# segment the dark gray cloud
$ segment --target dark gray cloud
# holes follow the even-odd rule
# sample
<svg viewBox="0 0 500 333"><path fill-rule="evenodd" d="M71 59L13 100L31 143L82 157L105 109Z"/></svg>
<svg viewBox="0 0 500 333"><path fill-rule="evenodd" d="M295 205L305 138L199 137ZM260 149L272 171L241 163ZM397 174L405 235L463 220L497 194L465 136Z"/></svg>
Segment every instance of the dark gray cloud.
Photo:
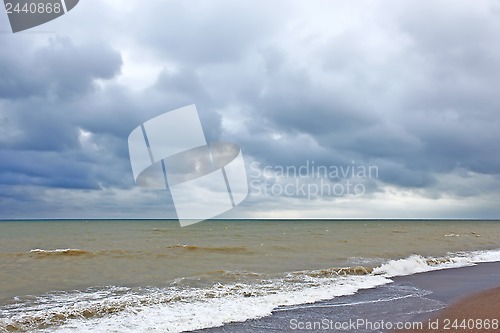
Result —
<svg viewBox="0 0 500 333"><path fill-rule="evenodd" d="M105 185L124 186L124 182L116 177L116 171L103 172L106 168L100 165L107 162L120 152L113 143L113 132L107 132L101 137L93 138L106 152L101 151L97 148L90 153L82 143L82 136L86 123L80 120L89 116L87 100L94 100L100 92L95 80L110 80L118 74L122 63L120 54L107 45L91 44L77 45L66 37L49 36L43 45L36 47L20 43L11 37L8 40L11 47L0 51L0 67L3 74L0 80L0 97L3 101L0 106L2 136L0 138L0 176L2 184L26 186L28 185L53 188L95 189ZM94 118L93 123L97 124L101 122L99 118ZM115 124L122 123L115 120Z"/></svg>
<svg viewBox="0 0 500 333"><path fill-rule="evenodd" d="M95 79L111 79L119 72L121 65L121 56L107 45L91 44L76 46L70 39L56 36L48 38L47 45L32 50L24 45L17 47L17 43L7 43L11 48L4 48L0 53L0 72L3 78L0 82L0 98L9 99L15 99L37 97L42 97L52 99L66 99L84 94L93 88Z"/></svg>

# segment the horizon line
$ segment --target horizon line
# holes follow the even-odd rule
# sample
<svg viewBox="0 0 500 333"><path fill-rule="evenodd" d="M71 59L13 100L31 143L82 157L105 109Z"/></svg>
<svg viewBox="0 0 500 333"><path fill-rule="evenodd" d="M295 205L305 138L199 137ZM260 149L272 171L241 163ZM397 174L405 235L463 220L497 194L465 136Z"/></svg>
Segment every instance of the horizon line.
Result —
<svg viewBox="0 0 500 333"><path fill-rule="evenodd" d="M214 218L205 220L206 222L225 221L500 221L500 218ZM180 220L174 218L24 218L4 219L0 218L0 222L35 221L172 221L176 222Z"/></svg>

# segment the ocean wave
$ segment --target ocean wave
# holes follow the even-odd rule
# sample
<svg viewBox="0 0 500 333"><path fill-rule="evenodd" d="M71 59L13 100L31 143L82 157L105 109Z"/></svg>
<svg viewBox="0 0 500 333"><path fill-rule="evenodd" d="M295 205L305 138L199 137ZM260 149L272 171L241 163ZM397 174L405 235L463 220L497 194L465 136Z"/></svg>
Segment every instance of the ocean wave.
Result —
<svg viewBox="0 0 500 333"><path fill-rule="evenodd" d="M264 280L256 284L237 283L233 284L215 284L208 288L178 288L113 290L114 288L99 290L90 290L80 293L68 293L39 297L34 305L20 304L0 311L0 331L17 332L35 331L46 332L107 332L111 331L128 332L142 332L154 329L164 332L178 332L222 325L227 322L238 321L270 315L273 309L279 306L309 303L338 296L354 294L360 289L369 288L391 282L387 279L382 277L352 276L334 279L305 279L301 282L291 283L285 279Z"/></svg>
<svg viewBox="0 0 500 333"><path fill-rule="evenodd" d="M31 254L39 256L77 256L88 255L92 255L95 253L88 251L84 250L67 248L68 249L57 249L51 250L37 249L33 249L29 251L29 254Z"/></svg>
<svg viewBox="0 0 500 333"><path fill-rule="evenodd" d="M211 273L214 277L233 274L235 278L233 282L224 284L215 282L204 287L191 287L180 280L165 288L129 288L117 287L93 288L79 292L53 293L33 298L21 299L16 303L0 308L0 332L27 331L52 332L145 332L153 330L165 332L179 332L219 326L229 322L241 321L270 315L273 310L281 306L293 306L311 303L344 295L351 295L362 289L371 288L392 282L391 277L413 274L433 270L467 266L482 262L500 261L500 249L496 250L454 253L441 257L424 257L416 254L405 258L390 260L374 268L362 266L291 272L278 276L271 277L251 272L236 272L216 271ZM253 282L238 282L239 276L253 276Z"/></svg>
<svg viewBox="0 0 500 333"><path fill-rule="evenodd" d="M0 253L0 257L17 258L54 259L65 257L92 258L97 258L103 256L107 256L117 258L130 258L143 257L149 255L153 257L170 257L170 255L164 252L154 252L136 251L116 249L102 250L93 251L80 249L65 248L67 249L35 249L25 252L6 252Z"/></svg>
<svg viewBox="0 0 500 333"><path fill-rule="evenodd" d="M372 267L358 266L353 267L345 267L333 268L317 270L306 271L302 271L291 273L291 275L306 276L317 278L324 277L356 276L361 275L368 275L372 273L373 269Z"/></svg>
<svg viewBox="0 0 500 333"><path fill-rule="evenodd" d="M493 262L500 261L500 249L496 250L451 253L447 256L441 257L424 257L420 255L412 255L406 258L391 260L374 269L373 274L378 275L382 275L386 277L390 277L410 275L423 272L452 268L471 266L483 262Z"/></svg>
<svg viewBox="0 0 500 333"><path fill-rule="evenodd" d="M177 244L175 245L171 245L166 247L167 249L172 250L182 250L190 252L197 252L197 251L201 252L222 253L245 254L249 254L254 252L243 246L229 246L221 247L199 246L183 244Z"/></svg>

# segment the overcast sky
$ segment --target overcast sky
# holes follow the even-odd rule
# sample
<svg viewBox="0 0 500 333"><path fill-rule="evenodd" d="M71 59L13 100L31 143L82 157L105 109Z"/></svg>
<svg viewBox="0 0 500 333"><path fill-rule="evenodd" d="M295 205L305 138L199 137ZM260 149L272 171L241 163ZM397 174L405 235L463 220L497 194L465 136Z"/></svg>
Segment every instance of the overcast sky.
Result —
<svg viewBox="0 0 500 333"><path fill-rule="evenodd" d="M175 210L165 193L137 187L134 183L127 144L128 134L143 122L165 112L196 103L208 140L239 143L246 162L251 195L225 217L260 218L500 218L500 1L482 1L374 1L298 0L248 1L82 0L71 12L51 22L24 32L12 34L5 10L0 11L0 218L175 218ZM311 164L333 169L375 167L378 173L317 177L310 171L303 175L280 174L280 168L298 169ZM316 186L339 190L333 194L311 192ZM339 193L351 184L363 193Z"/></svg>

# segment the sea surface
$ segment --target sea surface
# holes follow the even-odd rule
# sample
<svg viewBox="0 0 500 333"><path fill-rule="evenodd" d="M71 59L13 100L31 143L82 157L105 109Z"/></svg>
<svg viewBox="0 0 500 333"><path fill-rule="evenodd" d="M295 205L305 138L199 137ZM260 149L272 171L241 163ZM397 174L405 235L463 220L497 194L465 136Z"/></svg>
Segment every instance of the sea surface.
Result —
<svg viewBox="0 0 500 333"><path fill-rule="evenodd" d="M219 326L231 322L266 316L279 307L310 304L344 295L356 295L359 290L388 285L393 277L440 269L473 265L477 263L500 261L500 221L491 221L347 220L295 220L207 221L183 228L175 221L131 220L61 220L57 221L0 221L0 332L179 332Z"/></svg>

